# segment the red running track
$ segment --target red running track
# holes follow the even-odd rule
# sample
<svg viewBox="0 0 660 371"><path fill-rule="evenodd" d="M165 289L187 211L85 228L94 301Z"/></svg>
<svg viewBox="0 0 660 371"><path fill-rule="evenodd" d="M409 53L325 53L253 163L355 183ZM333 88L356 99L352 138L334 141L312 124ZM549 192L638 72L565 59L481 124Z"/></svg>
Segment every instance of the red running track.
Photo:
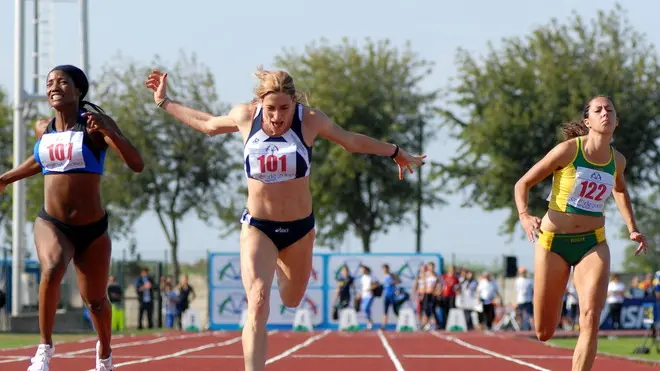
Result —
<svg viewBox="0 0 660 371"><path fill-rule="evenodd" d="M286 332L270 332L266 371L310 370L315 371L388 371L452 369L462 371L476 370L501 371L535 370L542 371L562 371L571 369L571 350L550 347L533 340L518 338L504 334L487 335L479 333L448 333L444 332L422 333L369 332L351 333L328 332L298 333ZM179 371L243 370L243 364L240 332L207 332L203 333L171 333L117 338L113 340L113 356L116 368L125 371L151 371L156 370ZM51 371L86 371L94 369L95 339L85 339L81 341L56 344L56 356L51 363ZM35 350L33 346L0 350L0 369L4 371L25 371ZM657 366L619 358L598 356L593 371L636 371L657 370Z"/></svg>

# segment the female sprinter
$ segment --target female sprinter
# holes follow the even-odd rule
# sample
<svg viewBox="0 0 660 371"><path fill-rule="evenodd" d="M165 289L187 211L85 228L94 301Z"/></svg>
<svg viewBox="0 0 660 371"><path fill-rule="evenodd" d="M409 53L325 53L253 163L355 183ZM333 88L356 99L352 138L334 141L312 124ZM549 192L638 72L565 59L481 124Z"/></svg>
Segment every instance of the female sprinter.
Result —
<svg viewBox="0 0 660 371"><path fill-rule="evenodd" d="M590 371L596 354L600 314L606 298L610 265L610 254L604 231L604 205L611 193L630 233L630 239L639 243L636 255L643 251L646 255L647 243L644 236L638 231L624 177L626 162L624 156L610 146L612 136L619 123L614 105L608 97L598 96L588 101L583 110L582 120L567 125L562 129L566 140L555 147L526 173L515 185L515 198L521 224L531 242L538 236L535 249L534 296L534 319L537 337L542 341L546 341L552 337L560 319L562 300L571 268L574 267L574 281L579 299L580 317L580 334L574 351L572 371ZM529 189L551 174L554 174L551 194L549 200L549 209L542 220L528 213L527 202Z"/></svg>
<svg viewBox="0 0 660 371"><path fill-rule="evenodd" d="M269 300L274 272L277 271L279 294L285 306L297 307L305 293L312 266L312 252L315 235L315 226L309 181L312 144L317 136L331 140L351 152L389 156L399 165L399 178L403 180L403 169L407 168L412 173L412 164L421 165L425 156L412 156L396 145L378 141L367 136L343 130L319 110L300 105L292 77L284 71L264 71L261 67L255 75L260 82L254 91L255 97L251 103L235 105L226 116L216 117L184 106L169 99L166 94L167 75L155 70L146 79L146 86L154 91L155 102L167 112L193 129L211 135L240 132L244 145L243 155L248 187L247 207L241 218L243 225L240 238L242 279L248 300L248 314L243 332L243 347L246 371L259 371L264 369L267 343L266 322L269 315Z"/></svg>
<svg viewBox="0 0 660 371"><path fill-rule="evenodd" d="M37 121L34 129L38 140L34 147L34 154L18 167L0 176L0 192L11 183L43 172L45 203L34 224L34 238L42 273L39 288L39 318L41 341L27 371L49 371L49 364L55 350L52 337L55 315L60 293L60 283L72 258L76 267L80 293L88 308L99 338L97 345L96 370L104 371L113 369L110 344L111 338L111 315L107 292L111 253L111 241L107 232L108 218L101 201L100 184L107 148L111 147L134 172L141 172L144 166L142 158L136 148L123 136L116 123L97 106L83 100L88 91L89 83L83 71L73 66L66 65L55 67L47 77L47 100L56 113L54 119ZM97 113L86 111L85 106L93 108Z"/></svg>

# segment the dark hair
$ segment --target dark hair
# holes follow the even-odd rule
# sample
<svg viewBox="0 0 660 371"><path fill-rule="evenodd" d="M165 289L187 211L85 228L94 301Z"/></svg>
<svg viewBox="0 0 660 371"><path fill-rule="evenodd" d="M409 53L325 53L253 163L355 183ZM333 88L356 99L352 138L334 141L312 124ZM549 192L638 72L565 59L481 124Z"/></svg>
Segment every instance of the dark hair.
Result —
<svg viewBox="0 0 660 371"><path fill-rule="evenodd" d="M70 77L73 82L75 87L79 89L81 93L78 104L80 109L87 111L85 106L89 106L97 112L102 113L106 113L103 109L97 105L88 101L84 100L84 98L87 94L89 90L89 82L87 77L85 73L79 68L72 65L60 65L53 68L49 73L49 74L55 71L59 71L63 72Z"/></svg>
<svg viewBox="0 0 660 371"><path fill-rule="evenodd" d="M564 140L567 140L586 135L589 133L589 129L584 123L584 119L588 118L589 114L590 106L592 101L597 98L607 98L614 107L614 103L612 98L606 95L597 95L589 99L583 108L582 115L581 119L562 124L561 131Z"/></svg>

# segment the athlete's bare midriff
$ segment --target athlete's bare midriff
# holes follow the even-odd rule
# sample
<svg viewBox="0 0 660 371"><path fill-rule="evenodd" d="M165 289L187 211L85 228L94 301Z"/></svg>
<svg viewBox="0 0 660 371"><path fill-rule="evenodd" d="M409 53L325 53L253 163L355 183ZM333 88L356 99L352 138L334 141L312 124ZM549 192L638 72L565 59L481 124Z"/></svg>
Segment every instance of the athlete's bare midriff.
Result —
<svg viewBox="0 0 660 371"><path fill-rule="evenodd" d="M549 232L558 233L580 233L592 231L605 225L605 216L592 216L569 213L549 209L541 221L541 229Z"/></svg>
<svg viewBox="0 0 660 371"><path fill-rule="evenodd" d="M46 212L59 221L73 225L83 225L95 222L103 218L105 212L100 194L101 174L77 173L69 173L67 174L50 174L44 175L44 202Z"/></svg>
<svg viewBox="0 0 660 371"><path fill-rule="evenodd" d="M275 221L292 221L304 218L310 215L312 211L312 198L309 186L309 177L305 177L276 183L263 183L258 180L252 179L247 179L248 187L248 194L247 207L251 215L256 218L265 219Z"/></svg>

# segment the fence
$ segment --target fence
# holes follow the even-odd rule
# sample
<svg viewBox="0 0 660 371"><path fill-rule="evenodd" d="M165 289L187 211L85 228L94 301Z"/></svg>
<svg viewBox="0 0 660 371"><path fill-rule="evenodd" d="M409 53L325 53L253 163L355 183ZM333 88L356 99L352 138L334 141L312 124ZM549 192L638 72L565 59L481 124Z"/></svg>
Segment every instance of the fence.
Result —
<svg viewBox="0 0 660 371"><path fill-rule="evenodd" d="M377 279L383 276L379 269L384 264L389 264L391 271L398 274L402 282L401 286L409 290L421 264L433 261L440 270L443 266L443 257L439 254L395 254L373 253L371 254L317 254L313 256L312 271L307 290L299 308L309 309L312 314L312 322L316 328L335 328L339 325L331 316L336 280L340 267L346 265L354 277L360 276L358 270L362 264L371 267L373 276ZM238 328L243 310L247 302L241 281L239 253L210 253L208 259L208 314L209 330L226 330ZM273 284L270 302L270 311L268 328L290 328L296 309L283 306L277 290L276 279ZM376 319L382 314L382 305L374 305L372 313ZM364 319L360 315L358 320L364 324ZM390 324L395 320L390 317Z"/></svg>

